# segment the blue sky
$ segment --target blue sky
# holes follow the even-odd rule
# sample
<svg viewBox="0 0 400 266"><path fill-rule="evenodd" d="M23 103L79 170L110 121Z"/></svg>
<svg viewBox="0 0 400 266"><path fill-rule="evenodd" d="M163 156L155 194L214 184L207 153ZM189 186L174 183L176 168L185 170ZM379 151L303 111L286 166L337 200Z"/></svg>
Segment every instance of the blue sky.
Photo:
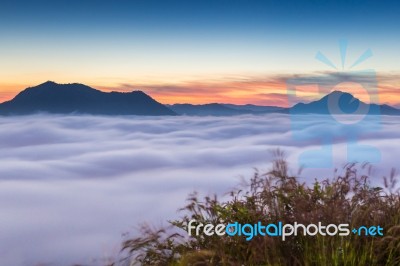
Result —
<svg viewBox="0 0 400 266"><path fill-rule="evenodd" d="M145 0L141 1L1 1L0 6L0 58L0 84L5 95L10 95L19 86L36 84L49 79L61 82L80 82L99 87L117 87L121 84L156 84L181 82L185 80L214 80L226 77L286 74L330 70L315 59L316 52L321 51L335 62L339 63L338 39L349 40L348 62L353 61L369 47L374 55L363 67L375 69L379 72L398 71L400 39L397 28L400 23L400 5L394 1L242 1L235 0L193 1L163 1Z"/></svg>

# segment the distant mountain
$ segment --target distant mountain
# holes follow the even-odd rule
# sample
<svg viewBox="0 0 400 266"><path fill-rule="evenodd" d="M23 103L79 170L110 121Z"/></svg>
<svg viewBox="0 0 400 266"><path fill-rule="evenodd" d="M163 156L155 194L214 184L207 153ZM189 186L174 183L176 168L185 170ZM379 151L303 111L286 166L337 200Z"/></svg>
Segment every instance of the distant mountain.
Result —
<svg viewBox="0 0 400 266"><path fill-rule="evenodd" d="M246 114L246 112L242 110L238 110L227 107L222 104L214 103L210 103L212 104L195 105L189 104L179 104L167 105L169 108L178 114L182 115L197 116L228 116Z"/></svg>
<svg viewBox="0 0 400 266"><path fill-rule="evenodd" d="M82 84L72 83L74 84L59 84L49 81L34 87L30 87L19 93L16 97L9 101L0 104L0 115L17 115L32 114L42 112L48 113L65 114L73 113L84 114L119 115L176 115L176 113L153 99L142 91L133 91L128 93L114 92L105 93Z"/></svg>
<svg viewBox="0 0 400 266"><path fill-rule="evenodd" d="M222 104L218 103L212 103L210 104L203 104L199 105L187 104L179 104L167 105L169 108L178 114L183 115L206 116L230 116L248 114L259 114L276 112L279 113L288 113L286 108L271 106L260 106L248 104L246 105Z"/></svg>
<svg viewBox="0 0 400 266"><path fill-rule="evenodd" d="M217 103L197 105L187 104L178 104L168 105L168 107L178 114L184 115L207 116L228 116L248 114L284 113L297 114L351 114L359 112L371 115L376 115L380 114L385 115L400 115L400 110L388 105L367 104L354 97L352 94L339 91L334 91L318 100L308 103L299 103L290 108L286 108L273 106L261 106L248 104L246 105L222 104Z"/></svg>
<svg viewBox="0 0 400 266"><path fill-rule="evenodd" d="M386 104L382 104L384 105L379 105L380 110L380 114L385 115L400 115L400 110L391 106L390 106Z"/></svg>
<svg viewBox="0 0 400 266"><path fill-rule="evenodd" d="M267 113L274 112L283 113L287 112L287 108L280 107L274 106L262 106L250 104L242 105L227 104L223 104L224 106L232 109L241 110L246 112L259 113Z"/></svg>
<svg viewBox="0 0 400 266"><path fill-rule="evenodd" d="M299 103L290 108L289 112L292 114L349 114L357 113L357 110L362 113L364 112L369 115L400 115L400 110L395 108L388 105L368 104L361 101L349 93L338 91L334 91L329 94L316 101L308 103Z"/></svg>

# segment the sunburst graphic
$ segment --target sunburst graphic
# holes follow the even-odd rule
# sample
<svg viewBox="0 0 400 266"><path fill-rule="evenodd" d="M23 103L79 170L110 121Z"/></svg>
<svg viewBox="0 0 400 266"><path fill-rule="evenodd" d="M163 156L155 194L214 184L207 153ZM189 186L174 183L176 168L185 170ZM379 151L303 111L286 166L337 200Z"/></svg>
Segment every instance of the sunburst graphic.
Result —
<svg viewBox="0 0 400 266"><path fill-rule="evenodd" d="M341 69L344 70L345 68L347 52L348 45L348 41L346 40L340 40L339 43L340 54L341 60ZM372 50L369 48L363 52L358 58L358 59L353 62L354 63L350 65L349 69L351 69L373 56ZM339 70L339 67L332 62L327 56L325 56L322 52L318 51L315 57L318 60L328 66L336 70Z"/></svg>

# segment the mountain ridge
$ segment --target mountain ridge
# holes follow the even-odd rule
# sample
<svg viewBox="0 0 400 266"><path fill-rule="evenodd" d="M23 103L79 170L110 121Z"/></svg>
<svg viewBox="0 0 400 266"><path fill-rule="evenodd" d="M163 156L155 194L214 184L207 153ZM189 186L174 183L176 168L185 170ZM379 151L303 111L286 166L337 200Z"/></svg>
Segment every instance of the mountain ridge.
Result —
<svg viewBox="0 0 400 266"><path fill-rule="evenodd" d="M0 114L5 115L24 115L44 112L44 113L67 114L73 113L86 114L113 115L175 115L177 114L141 91L135 91L123 93L121 92L103 92L83 84L77 83L60 84L50 81L48 81L37 86L27 88L16 95L12 100L4 102L0 104Z"/></svg>
<svg viewBox="0 0 400 266"><path fill-rule="evenodd" d="M201 116L232 116L236 115L277 113L290 114L353 114L357 111L373 115L400 115L400 110L387 104L368 104L361 101L348 92L334 91L314 101L307 103L298 103L289 108L274 106L264 106L249 104L241 105L218 103L201 104L197 105L191 104L176 104L164 105L158 102L142 91L136 90L129 92L104 92L80 83L59 84L52 81L48 81L33 87L29 87L23 90L12 99L0 104L0 115L23 115L39 113L72 114L70 113L102 115L178 115Z"/></svg>
<svg viewBox="0 0 400 266"><path fill-rule="evenodd" d="M363 111L370 115L400 115L400 110L386 104L379 105L377 104L368 104L361 101L348 92L334 91L317 100L307 103L303 103L301 102L287 108L283 107L251 105L252 104L241 105L213 103L213 109L221 108L224 107L224 114L220 112L215 112L214 115L225 115L256 114L276 113L297 114L350 114L363 112ZM167 106L177 113L183 115L197 115L202 116L209 115L213 112L210 109L203 111L209 104L196 105L190 104L173 104Z"/></svg>

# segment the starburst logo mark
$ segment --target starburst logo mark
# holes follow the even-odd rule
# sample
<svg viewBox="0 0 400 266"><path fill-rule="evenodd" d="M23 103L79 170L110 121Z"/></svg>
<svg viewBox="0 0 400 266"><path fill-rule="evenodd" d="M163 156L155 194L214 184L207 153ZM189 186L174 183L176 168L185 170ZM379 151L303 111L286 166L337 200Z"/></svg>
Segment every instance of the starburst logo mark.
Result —
<svg viewBox="0 0 400 266"><path fill-rule="evenodd" d="M345 67L345 65L347 52L348 42L345 40L341 40L339 44L340 48L341 65L342 69L343 71ZM371 49L367 49L361 56L359 56L357 60L353 62L353 64L348 68L350 69L354 68L356 66L365 61L373 55ZM318 51L316 55L316 59L329 66L338 71L338 67L329 60L324 54L319 51Z"/></svg>
<svg viewBox="0 0 400 266"><path fill-rule="evenodd" d="M380 151L373 147L359 143L363 136L377 131L380 127L380 108L379 104L376 74L373 69L354 70L373 55L371 49L367 49L354 60L347 64L348 41L342 40L339 44L340 60L341 64L337 65L322 52L316 52L316 59L331 69L314 76L306 76L289 79L286 81L289 103L293 106L290 110L292 136L297 141L312 144L318 148L304 151L299 157L299 165L310 168L324 168L333 167L333 157L346 158L347 162L364 161L371 163L380 162ZM324 124L324 130L313 131L303 127L305 121L314 118ZM334 142L343 141L347 151L347 155L334 156Z"/></svg>

